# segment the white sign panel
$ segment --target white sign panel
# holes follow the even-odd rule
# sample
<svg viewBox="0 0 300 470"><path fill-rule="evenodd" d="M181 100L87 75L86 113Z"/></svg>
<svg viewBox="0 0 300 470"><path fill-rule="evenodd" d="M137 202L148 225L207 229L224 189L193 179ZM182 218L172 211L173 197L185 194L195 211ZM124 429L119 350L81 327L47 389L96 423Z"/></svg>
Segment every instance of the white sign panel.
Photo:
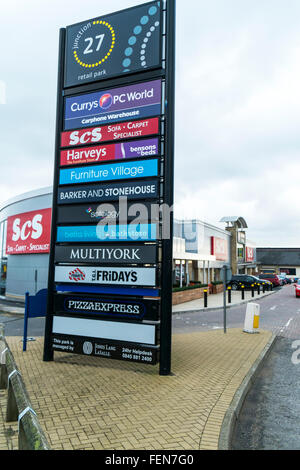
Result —
<svg viewBox="0 0 300 470"><path fill-rule="evenodd" d="M111 340L122 341L145 344L155 345L155 325L150 325L127 323L92 320L75 318L54 316L53 321L53 333L71 336L78 336L90 338L103 338Z"/></svg>
<svg viewBox="0 0 300 470"><path fill-rule="evenodd" d="M154 287L156 284L156 268L137 268L133 267L129 268L99 267L87 267L65 266L57 266L55 269L55 282L69 283L88 284L117 285L142 286L147 286Z"/></svg>

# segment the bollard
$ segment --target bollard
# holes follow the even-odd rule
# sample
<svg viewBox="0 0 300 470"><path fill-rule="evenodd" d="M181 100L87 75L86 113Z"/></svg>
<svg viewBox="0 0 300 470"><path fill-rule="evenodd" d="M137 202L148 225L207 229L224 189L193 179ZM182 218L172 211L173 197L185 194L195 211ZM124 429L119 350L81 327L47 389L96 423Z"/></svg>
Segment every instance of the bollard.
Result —
<svg viewBox="0 0 300 470"><path fill-rule="evenodd" d="M248 303L246 313L243 331L247 333L259 333L258 329L259 329L260 308L259 304L252 303Z"/></svg>
<svg viewBox="0 0 300 470"><path fill-rule="evenodd" d="M228 302L230 305L231 301L231 287L228 287Z"/></svg>
<svg viewBox="0 0 300 470"><path fill-rule="evenodd" d="M265 283L263 283L263 293L265 293Z"/></svg>
<svg viewBox="0 0 300 470"><path fill-rule="evenodd" d="M241 286L242 300L246 299L245 298L245 294L244 285Z"/></svg>
<svg viewBox="0 0 300 470"><path fill-rule="evenodd" d="M257 283L257 292L259 296L260 294L260 285L261 284Z"/></svg>
<svg viewBox="0 0 300 470"><path fill-rule="evenodd" d="M4 324L0 324L0 341L2 340L3 341L3 345L1 350L0 351L0 390L5 390L7 387L7 380L6 359L6 353L8 349L5 345L4 341L5 333L5 329Z"/></svg>
<svg viewBox="0 0 300 470"><path fill-rule="evenodd" d="M204 290L204 308L207 308L208 304L208 291L206 290Z"/></svg>
<svg viewBox="0 0 300 470"><path fill-rule="evenodd" d="M252 297L254 297L254 284L252 284L251 287Z"/></svg>

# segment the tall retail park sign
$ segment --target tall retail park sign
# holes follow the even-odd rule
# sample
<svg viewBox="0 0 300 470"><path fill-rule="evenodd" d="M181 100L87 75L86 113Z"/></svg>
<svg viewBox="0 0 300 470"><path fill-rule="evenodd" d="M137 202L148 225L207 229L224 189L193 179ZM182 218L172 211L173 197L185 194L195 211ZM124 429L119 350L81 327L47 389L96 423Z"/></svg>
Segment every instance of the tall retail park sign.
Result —
<svg viewBox="0 0 300 470"><path fill-rule="evenodd" d="M172 254L173 219L164 219L161 207L173 207L174 140L175 0L165 0L152 2L89 20L61 29L60 42L57 107L56 143L48 291L48 302L45 332L44 361L54 360L54 351L130 361L154 365L159 363L161 376L171 373ZM163 235L168 224L167 236Z"/></svg>

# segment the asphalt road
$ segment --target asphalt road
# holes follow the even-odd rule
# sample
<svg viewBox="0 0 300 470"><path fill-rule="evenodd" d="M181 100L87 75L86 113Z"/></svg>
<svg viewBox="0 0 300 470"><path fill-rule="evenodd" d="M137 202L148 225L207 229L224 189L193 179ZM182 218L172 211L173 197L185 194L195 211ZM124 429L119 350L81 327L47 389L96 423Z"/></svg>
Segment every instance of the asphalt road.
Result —
<svg viewBox="0 0 300 470"><path fill-rule="evenodd" d="M248 394L235 430L232 445L232 450L300 450L299 418L300 414L300 390L299 386L300 372L300 365L292 362L293 354L298 351L292 348L293 341L289 338L279 336L272 352Z"/></svg>
<svg viewBox="0 0 300 470"><path fill-rule="evenodd" d="M288 285L275 291L270 295L255 301L260 304L260 329L269 330L279 335L283 334L300 339L300 299L295 298L293 285ZM206 331L212 329L219 329L223 328L223 309L198 312L190 312L182 314L173 314L173 329L174 333L186 333L197 330ZM242 305L231 307L227 309L227 328L236 328L243 327L246 313L247 303Z"/></svg>
<svg viewBox="0 0 300 470"><path fill-rule="evenodd" d="M232 450L300 450L299 416L300 412L300 299L295 298L293 285L287 285L273 294L258 301L261 307L260 318L260 328L271 331L277 335L276 343L249 393L246 398L233 436L232 445ZM222 327L223 311L216 311L176 315L174 319L175 330L182 332L187 332L193 329L209 329ZM228 328L243 327L246 310L246 305L233 307L228 310L227 323Z"/></svg>

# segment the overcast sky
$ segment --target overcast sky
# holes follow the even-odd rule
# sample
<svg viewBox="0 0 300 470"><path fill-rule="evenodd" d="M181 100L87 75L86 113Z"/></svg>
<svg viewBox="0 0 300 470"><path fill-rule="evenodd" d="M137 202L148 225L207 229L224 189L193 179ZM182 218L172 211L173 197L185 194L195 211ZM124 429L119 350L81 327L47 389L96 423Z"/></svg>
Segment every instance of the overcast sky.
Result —
<svg viewBox="0 0 300 470"><path fill-rule="evenodd" d="M177 218L198 218L223 227L217 222L224 216L243 216L248 224L248 237L260 246L300 246L300 184L300 0L177 0L176 131L175 214ZM30 190L52 185L54 149L58 40L58 28L125 8L145 3L137 0L11 0L1 4L0 22L1 32L0 65L0 125L1 159L0 204L11 197Z"/></svg>

